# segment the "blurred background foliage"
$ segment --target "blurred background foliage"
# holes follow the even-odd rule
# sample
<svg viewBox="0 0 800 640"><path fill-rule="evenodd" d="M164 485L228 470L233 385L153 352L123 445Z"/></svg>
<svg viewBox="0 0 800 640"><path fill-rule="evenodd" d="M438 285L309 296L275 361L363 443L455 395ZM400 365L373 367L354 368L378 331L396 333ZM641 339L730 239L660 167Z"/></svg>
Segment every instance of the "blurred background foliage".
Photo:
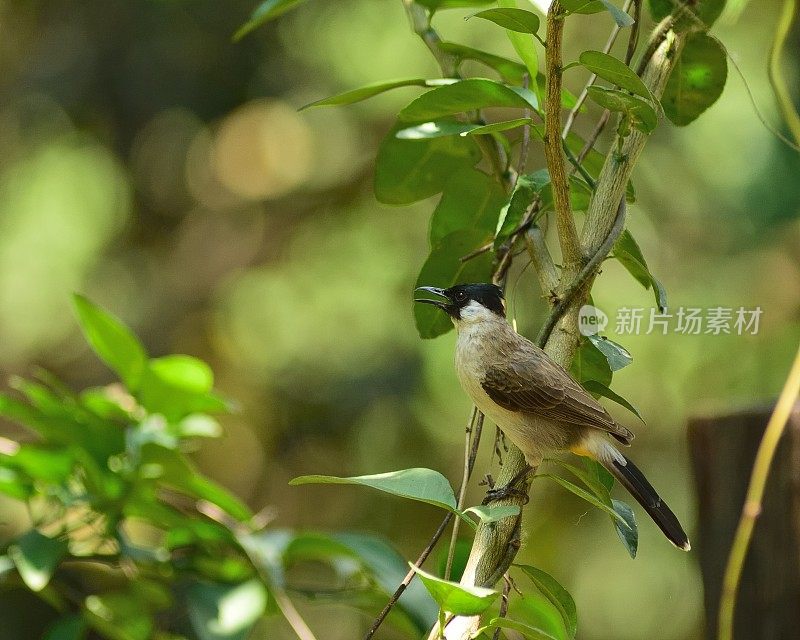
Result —
<svg viewBox="0 0 800 640"><path fill-rule="evenodd" d="M274 504L279 526L376 532L391 538L407 557L415 557L440 519L436 510L349 487L287 487L288 479L306 473L352 475L419 466L435 467L457 484L469 404L452 373L453 334L423 343L414 331L410 291L427 252L427 223L435 199L399 209L377 204L370 188L376 146L415 89L400 89L347 108L296 111L310 101L376 80L439 75L423 45L411 35L399 0L315 0L233 44L230 37L252 11L252 0L107 0L101 3L3 1L0 6L4 37L0 49L0 369L3 379L44 366L77 389L111 380L80 339L70 308L70 293L80 291L125 319L155 356L175 352L196 355L213 365L219 390L239 404L239 412L222 420L226 435L195 455L201 468L257 510ZM616 335L636 359L615 377L615 389L640 407L648 426L638 426L634 456L692 531L694 501L683 433L687 416L767 402L778 391L800 326L800 161L758 122L741 79L732 74L721 100L687 130L659 126L634 174L638 196L629 224L675 307L760 306L763 310L758 336ZM581 618L580 639L661 640L700 638L702 626L701 586L695 557L676 554L647 519L642 519L639 557L632 562L598 513L556 488L540 485L527 511L527 539L520 558L552 572L574 593ZM763 0L723 19L713 30L740 65L767 120L778 120L766 73L766 58L780 2ZM0 638L37 638L54 613L22 591L0 601ZM610 261L594 289L595 303L612 317L619 306L651 308L653 298ZM344 605L299 602L303 615L330 640L357 638L369 620ZM463 19L464 11L437 15L436 26L450 39L513 57L504 33ZM532 336L545 311L533 273L519 269L511 273L508 301L523 333ZM572 21L564 59L593 41L600 48L612 21ZM4 545L31 525L23 504L0 496L0 542ZM292 638L287 624L276 618L257 626L254 637ZM476 475L497 471L485 441ZM784 69L797 87L798 50L789 50ZM3 422L2 434L25 439L18 427ZM583 73L575 70L566 83L579 89ZM483 489L471 487L475 503Z"/></svg>

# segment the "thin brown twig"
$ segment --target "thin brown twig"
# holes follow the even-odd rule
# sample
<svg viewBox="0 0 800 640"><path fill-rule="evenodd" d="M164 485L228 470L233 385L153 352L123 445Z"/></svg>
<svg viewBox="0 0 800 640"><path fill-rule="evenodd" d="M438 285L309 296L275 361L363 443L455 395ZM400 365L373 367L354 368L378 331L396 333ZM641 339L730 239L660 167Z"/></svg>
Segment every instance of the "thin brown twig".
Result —
<svg viewBox="0 0 800 640"><path fill-rule="evenodd" d="M465 430L464 464L461 483L459 490L457 501L457 507L460 511L464 508L464 504L469 478L471 474L470 461L470 453L472 449L473 431L476 427L476 423L479 413L477 407L473 406L468 424ZM456 518L453 524L445 569L444 579L449 580L450 578L458 535L460 527L460 519ZM481 414L481 424L483 417Z"/></svg>
<svg viewBox="0 0 800 640"><path fill-rule="evenodd" d="M504 576L504 585L501 597L501 601L499 610L498 617L502 618L506 616L508 611L509 597L511 586L511 582L507 572ZM501 629L498 626L493 635L493 640L498 640Z"/></svg>

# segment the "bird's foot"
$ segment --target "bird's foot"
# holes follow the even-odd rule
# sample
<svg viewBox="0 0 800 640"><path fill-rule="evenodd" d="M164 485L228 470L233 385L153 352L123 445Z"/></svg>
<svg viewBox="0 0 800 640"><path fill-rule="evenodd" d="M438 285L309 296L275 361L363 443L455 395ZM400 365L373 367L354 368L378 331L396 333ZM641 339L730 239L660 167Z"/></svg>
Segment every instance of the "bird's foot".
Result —
<svg viewBox="0 0 800 640"><path fill-rule="evenodd" d="M513 497L523 498L525 505L529 502L529 497L526 491L516 488L510 484L502 487L495 488L488 490L482 502L482 505L487 505L493 502Z"/></svg>

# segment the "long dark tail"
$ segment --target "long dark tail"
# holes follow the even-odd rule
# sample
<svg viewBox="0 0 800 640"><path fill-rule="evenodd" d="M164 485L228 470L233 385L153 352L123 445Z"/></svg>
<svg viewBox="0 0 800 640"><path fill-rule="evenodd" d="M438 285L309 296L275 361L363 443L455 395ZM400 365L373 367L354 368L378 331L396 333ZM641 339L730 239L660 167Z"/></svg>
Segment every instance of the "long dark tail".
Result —
<svg viewBox="0 0 800 640"><path fill-rule="evenodd" d="M626 457L621 455L625 461L625 465L615 459L606 465L609 470L617 479L642 506L670 541L677 547L686 551L690 551L690 544L687 536L676 516L661 498L640 470Z"/></svg>

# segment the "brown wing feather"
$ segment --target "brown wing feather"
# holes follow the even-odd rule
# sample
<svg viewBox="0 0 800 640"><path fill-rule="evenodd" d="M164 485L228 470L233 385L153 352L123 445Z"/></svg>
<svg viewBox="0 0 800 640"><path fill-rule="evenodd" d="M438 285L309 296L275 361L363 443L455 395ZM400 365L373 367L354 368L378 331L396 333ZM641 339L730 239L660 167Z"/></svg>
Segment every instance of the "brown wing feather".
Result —
<svg viewBox="0 0 800 640"><path fill-rule="evenodd" d="M606 410L561 367L534 345L527 342L523 345L518 345L514 353L499 363L494 363L487 368L482 386L491 399L507 410L527 412L572 424L597 428L608 432L626 445L633 437L632 432L616 423Z"/></svg>

